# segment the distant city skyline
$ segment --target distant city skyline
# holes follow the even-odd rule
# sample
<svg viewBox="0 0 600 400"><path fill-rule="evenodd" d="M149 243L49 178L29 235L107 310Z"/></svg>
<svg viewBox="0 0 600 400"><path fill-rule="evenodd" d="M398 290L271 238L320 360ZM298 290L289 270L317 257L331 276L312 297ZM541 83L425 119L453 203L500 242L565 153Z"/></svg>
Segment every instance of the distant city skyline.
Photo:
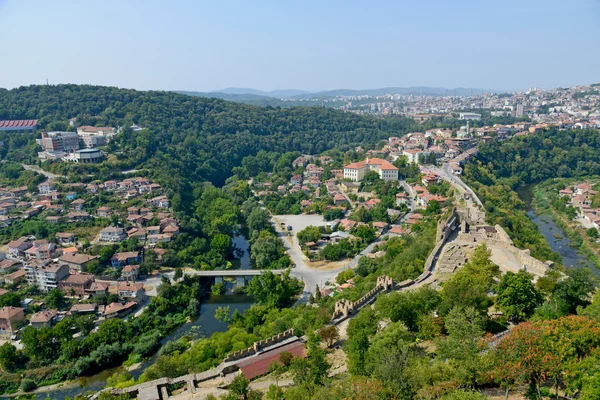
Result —
<svg viewBox="0 0 600 400"><path fill-rule="evenodd" d="M169 3L158 0L52 1L0 0L0 39L3 55L0 65L0 87L9 88L33 84L68 83L114 86L144 90L182 90L206 92L232 88L249 88L265 91L297 89L312 92L340 89L366 89L419 86L513 91L536 87L548 89L600 82L600 56L597 39L600 35L600 0L578 0L571 2L548 0L485 2L472 0L415 2L385 0L375 3L350 0L283 2L271 0L214 2L185 0Z"/></svg>

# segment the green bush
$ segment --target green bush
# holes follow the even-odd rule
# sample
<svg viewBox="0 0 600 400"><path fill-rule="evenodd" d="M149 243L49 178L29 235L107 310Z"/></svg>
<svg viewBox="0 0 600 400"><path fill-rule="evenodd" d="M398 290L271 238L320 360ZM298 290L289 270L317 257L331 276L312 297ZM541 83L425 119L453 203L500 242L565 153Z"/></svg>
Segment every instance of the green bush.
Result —
<svg viewBox="0 0 600 400"><path fill-rule="evenodd" d="M24 392L30 392L36 389L37 388L37 384L33 380L26 378L24 378L21 382L20 386L20 390Z"/></svg>

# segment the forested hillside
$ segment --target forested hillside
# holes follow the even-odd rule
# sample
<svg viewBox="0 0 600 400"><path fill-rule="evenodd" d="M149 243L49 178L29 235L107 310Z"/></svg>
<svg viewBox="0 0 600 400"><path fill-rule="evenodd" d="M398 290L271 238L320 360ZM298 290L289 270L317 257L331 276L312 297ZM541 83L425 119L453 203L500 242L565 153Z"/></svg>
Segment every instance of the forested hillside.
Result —
<svg viewBox="0 0 600 400"><path fill-rule="evenodd" d="M260 150L283 152L296 151L307 153L318 153L334 147L345 150L360 144L370 146L392 135L399 136L411 125L412 120L398 119L375 119L323 108L298 108L282 109L257 107L208 98L193 97L171 92L143 91L84 85L59 85L55 86L32 86L0 91L0 119L39 119L39 127L51 130L68 130L68 119L76 117L79 125L112 126L128 126L135 124L147 129L137 132L125 128L110 147L115 152L110 169L146 166L164 183L169 184L182 199L173 199L176 205L189 206L191 202L192 185L205 180L221 185L229 175L233 167L239 165L245 156L256 154Z"/></svg>
<svg viewBox="0 0 600 400"><path fill-rule="evenodd" d="M559 260L558 255L552 251L543 236L527 216L524 202L519 199L515 191L520 186L556 177L569 177L600 173L600 133L596 130L576 130L560 131L555 128L540 133L524 137L517 137L505 142L496 142L480 147L480 151L476 158L465 167L464 179L477 193L486 207L488 222L492 224L498 223L505 228L518 247L530 249L533 256L543 260Z"/></svg>

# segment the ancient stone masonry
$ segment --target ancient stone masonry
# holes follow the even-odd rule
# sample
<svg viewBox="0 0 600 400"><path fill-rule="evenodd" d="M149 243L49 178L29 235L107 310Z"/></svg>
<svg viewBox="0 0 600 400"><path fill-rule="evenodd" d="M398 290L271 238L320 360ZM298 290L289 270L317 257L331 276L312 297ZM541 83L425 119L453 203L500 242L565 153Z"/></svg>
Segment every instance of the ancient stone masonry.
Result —
<svg viewBox="0 0 600 400"><path fill-rule="evenodd" d="M224 360L226 362L237 360L256 354L262 349L294 336L294 332L293 328L268 338L256 342L249 348L233 352L228 354Z"/></svg>
<svg viewBox="0 0 600 400"><path fill-rule="evenodd" d="M394 288L394 283L391 277L387 276L381 276L377 278L377 282L375 288L370 291L358 300L354 302L346 299L339 300L335 305L335 309L332 318L336 323L340 322L369 302L381 292L386 292Z"/></svg>

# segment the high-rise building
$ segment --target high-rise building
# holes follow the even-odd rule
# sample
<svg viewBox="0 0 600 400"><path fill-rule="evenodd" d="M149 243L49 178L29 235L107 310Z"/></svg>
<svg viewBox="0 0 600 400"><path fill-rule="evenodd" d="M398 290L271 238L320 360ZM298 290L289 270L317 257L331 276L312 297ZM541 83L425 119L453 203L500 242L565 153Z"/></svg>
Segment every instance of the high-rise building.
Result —
<svg viewBox="0 0 600 400"><path fill-rule="evenodd" d="M524 107L522 103L520 103L516 105L516 109L515 116L518 117L522 117L524 114Z"/></svg>

